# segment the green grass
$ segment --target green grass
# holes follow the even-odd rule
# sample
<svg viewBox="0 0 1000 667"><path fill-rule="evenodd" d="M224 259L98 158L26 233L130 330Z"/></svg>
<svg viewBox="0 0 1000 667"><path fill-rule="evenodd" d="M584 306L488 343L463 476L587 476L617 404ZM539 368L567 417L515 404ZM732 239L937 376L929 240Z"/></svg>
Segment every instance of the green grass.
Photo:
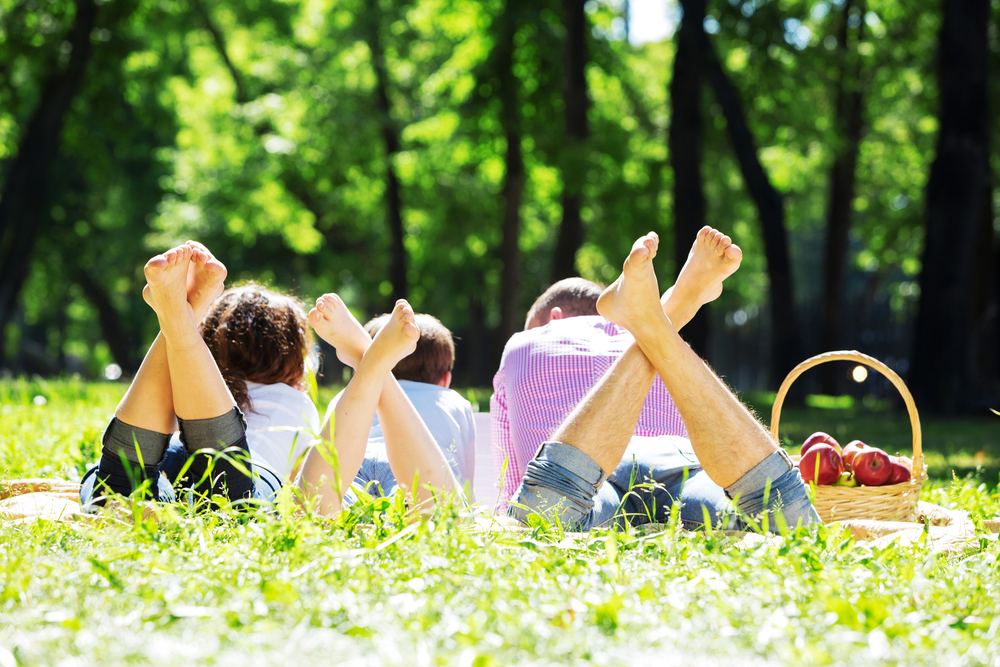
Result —
<svg viewBox="0 0 1000 667"><path fill-rule="evenodd" d="M876 550L853 542L838 530L820 526L795 533L782 543L739 550L718 536L667 531L595 532L582 539L545 525L523 533L479 532L458 506L446 505L433 516L410 524L398 508L370 503L329 521L303 516L194 515L180 509L162 509L160 523L107 520L101 525L42 521L32 525L0 525L0 665L115 664L363 664L367 665L662 664L842 664L893 665L995 664L1000 658L1000 601L997 542L984 533L968 554L933 554L923 545ZM96 455L99 434L124 387L66 382L0 381L0 477L78 474ZM924 498L970 511L976 521L1000 513L997 486L971 477L933 482ZM883 422L894 416L831 414L831 424L866 433L874 445L896 432ZM954 444L943 459L989 444L978 439L991 433L984 424L953 424ZM815 429L812 408L784 416L790 438ZM36 395L47 398L43 407L31 402Z"/></svg>

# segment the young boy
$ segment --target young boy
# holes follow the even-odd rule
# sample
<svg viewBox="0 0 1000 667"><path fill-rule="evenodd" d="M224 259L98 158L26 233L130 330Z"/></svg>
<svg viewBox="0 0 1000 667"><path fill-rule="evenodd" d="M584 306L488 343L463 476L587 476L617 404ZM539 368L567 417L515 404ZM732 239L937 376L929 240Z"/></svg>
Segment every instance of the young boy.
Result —
<svg viewBox="0 0 1000 667"><path fill-rule="evenodd" d="M415 323L420 332L415 351L401 359L392 369L392 374L404 394L426 426L455 476L460 488L472 484L475 465L475 428L471 403L450 388L455 355L452 333L438 320L428 314L415 314ZM356 487L367 488L372 495L391 495L399 483L412 484L412 480L396 480L391 465L393 454L387 447L383 426L376 415L369 432L363 461L354 482ZM387 314L372 319L364 327L370 337L375 338L391 316ZM344 393L340 392L330 403L324 421L328 423ZM349 505L353 500L352 491L346 491L345 499ZM338 354L345 363L351 361L342 356L338 347Z"/></svg>

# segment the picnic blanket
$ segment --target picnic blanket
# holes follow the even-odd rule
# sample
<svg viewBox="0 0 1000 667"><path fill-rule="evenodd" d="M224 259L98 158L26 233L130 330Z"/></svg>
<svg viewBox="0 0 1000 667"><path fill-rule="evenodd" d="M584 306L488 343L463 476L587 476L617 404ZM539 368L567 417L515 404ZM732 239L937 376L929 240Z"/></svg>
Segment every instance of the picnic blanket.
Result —
<svg viewBox="0 0 1000 667"><path fill-rule="evenodd" d="M914 522L855 520L839 522L852 536L856 543L883 549L895 542L901 545L919 544L925 541L932 552L959 553L978 546L977 528L966 511L949 509L922 501L918 503L918 519ZM68 521L87 520L92 516L83 513L79 504L79 484L63 480L39 479L0 481L0 523L25 523L43 519ZM751 548L765 542L780 543L781 536L733 532L727 534L737 548ZM476 524L482 530L528 530L513 519L492 517L479 517ZM994 535L1000 532L1000 517L980 522L983 530Z"/></svg>

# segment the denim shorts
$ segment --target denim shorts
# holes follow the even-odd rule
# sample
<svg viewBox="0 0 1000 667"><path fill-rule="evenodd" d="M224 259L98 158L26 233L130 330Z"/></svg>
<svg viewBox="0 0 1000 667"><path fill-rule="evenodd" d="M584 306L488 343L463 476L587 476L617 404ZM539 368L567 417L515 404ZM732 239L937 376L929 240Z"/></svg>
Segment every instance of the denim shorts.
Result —
<svg viewBox="0 0 1000 667"><path fill-rule="evenodd" d="M349 507L358 501L361 493L367 493L374 497L390 497L399 491L399 485L392 471L383 447L369 447L358 473L350 487L344 494L343 507Z"/></svg>
<svg viewBox="0 0 1000 667"><path fill-rule="evenodd" d="M567 528L581 530L613 525L623 528L628 524L663 523L669 520L674 507L679 503L679 517L685 529L700 529L709 521L713 527L738 530L746 528L749 520L762 515L766 506L771 514L767 528L775 531L779 513L786 525L807 524L818 519L797 469L780 449L767 457L726 490L715 484L702 469L688 439L677 436L642 437L634 436L616 469L608 476L590 457L572 445L547 441L528 465L523 482L512 499L508 514L524 523L531 513L559 521Z"/></svg>
<svg viewBox="0 0 1000 667"><path fill-rule="evenodd" d="M158 496L161 502L177 502L177 495L175 489L177 478L189 455L183 446L178 442L172 442L165 452L164 458L160 465L161 474L157 476ZM253 462L251 468L253 479L252 499L273 505L282 487L281 479L276 472L259 462ZM82 509L86 512L95 512L99 508L93 504L98 465L94 464L87 471L81 480L80 501Z"/></svg>

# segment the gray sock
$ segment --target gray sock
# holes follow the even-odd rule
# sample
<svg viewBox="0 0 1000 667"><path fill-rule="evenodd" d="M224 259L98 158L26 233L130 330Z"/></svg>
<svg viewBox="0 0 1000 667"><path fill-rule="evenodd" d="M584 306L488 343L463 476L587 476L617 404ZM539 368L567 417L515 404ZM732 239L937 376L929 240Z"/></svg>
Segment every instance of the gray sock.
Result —
<svg viewBox="0 0 1000 667"><path fill-rule="evenodd" d="M166 434L126 424L114 416L102 436L103 450L109 454L118 462L122 453L130 463L139 464L139 457L141 453L142 466L149 467L158 465L163 459L171 434Z"/></svg>
<svg viewBox="0 0 1000 667"><path fill-rule="evenodd" d="M190 420L178 419L180 427L180 438L189 454L202 449L209 449L222 450L238 442L245 437L247 423L241 411L235 405L230 412L213 418Z"/></svg>

